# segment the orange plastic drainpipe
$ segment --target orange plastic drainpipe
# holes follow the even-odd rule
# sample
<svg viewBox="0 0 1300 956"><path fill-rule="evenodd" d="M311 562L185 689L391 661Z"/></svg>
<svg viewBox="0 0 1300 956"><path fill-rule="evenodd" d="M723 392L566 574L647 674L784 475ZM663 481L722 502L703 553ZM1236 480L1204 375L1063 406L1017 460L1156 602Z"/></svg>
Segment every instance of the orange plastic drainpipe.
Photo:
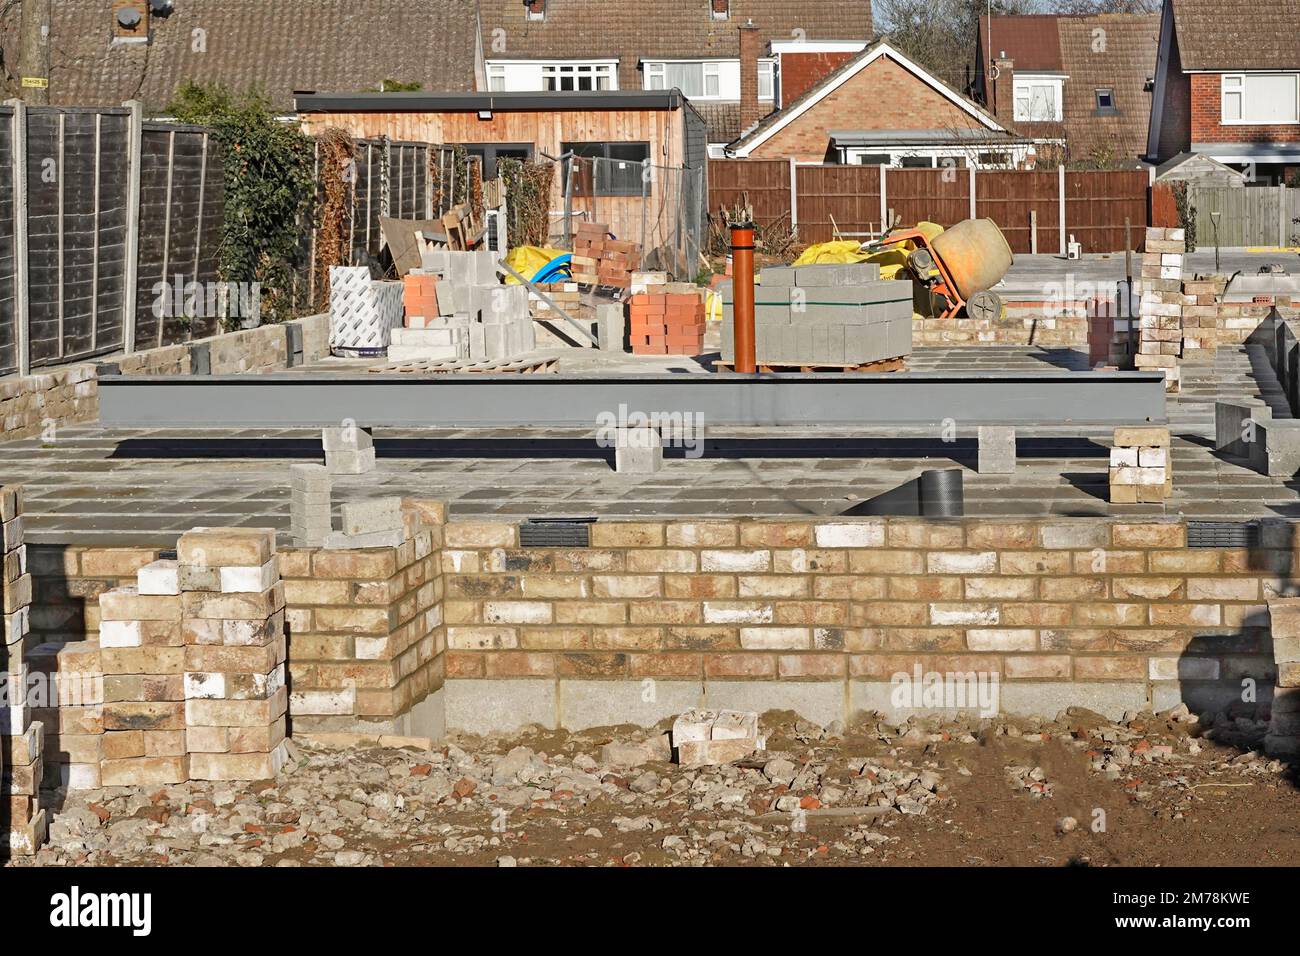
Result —
<svg viewBox="0 0 1300 956"><path fill-rule="evenodd" d="M735 373L756 373L755 334L754 274L754 228L752 223L732 224L731 231L731 248L733 260L733 313Z"/></svg>

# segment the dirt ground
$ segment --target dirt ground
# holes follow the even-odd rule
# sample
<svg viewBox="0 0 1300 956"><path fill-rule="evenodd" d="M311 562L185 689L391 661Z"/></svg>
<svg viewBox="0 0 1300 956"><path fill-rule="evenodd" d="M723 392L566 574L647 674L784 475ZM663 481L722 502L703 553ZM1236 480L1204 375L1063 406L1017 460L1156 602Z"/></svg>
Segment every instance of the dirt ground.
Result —
<svg viewBox="0 0 1300 956"><path fill-rule="evenodd" d="M1242 717L1208 726L1183 713L1132 715L1121 725L1086 711L1074 710L1054 721L915 721L899 726L868 717L847 728L822 728L777 711L761 717L767 749L731 765L689 769L670 763L664 735L620 727L574 734L537 731L510 737L459 739L432 751L299 748L279 779L256 784L185 784L147 793L120 789L46 796L52 810L50 842L37 856L10 865L156 865L817 866L1031 865L1036 866L1263 866L1300 864L1300 803L1293 767L1255 752L1265 725Z"/></svg>

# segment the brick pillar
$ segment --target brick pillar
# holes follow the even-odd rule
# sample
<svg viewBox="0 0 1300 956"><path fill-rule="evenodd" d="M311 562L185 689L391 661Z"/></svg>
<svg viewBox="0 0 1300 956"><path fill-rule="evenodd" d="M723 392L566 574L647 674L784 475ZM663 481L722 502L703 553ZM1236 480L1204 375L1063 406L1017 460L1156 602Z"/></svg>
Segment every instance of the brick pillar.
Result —
<svg viewBox="0 0 1300 956"><path fill-rule="evenodd" d="M0 651L3 655L4 699L0 701L0 852L29 855L35 852L45 838L46 817L38 802L43 768L42 759L43 725L31 719L31 703L27 697L27 676L24 655L24 642L29 629L29 618L32 595L32 578L28 571L23 536L23 501L21 485L0 486L0 546L3 635Z"/></svg>
<svg viewBox="0 0 1300 956"><path fill-rule="evenodd" d="M997 119L1006 127L1012 128L1014 124L1014 60L1003 56L993 58L993 65L997 74L996 78L992 80L993 103L989 106Z"/></svg>
<svg viewBox="0 0 1300 956"><path fill-rule="evenodd" d="M1161 370L1165 373L1166 391L1177 392L1180 388L1179 358L1182 352L1182 311L1187 298L1184 294L1182 279L1183 258L1185 250L1185 231L1181 229L1150 227L1146 231L1142 265L1139 344L1133 363L1140 370Z"/></svg>
<svg viewBox="0 0 1300 956"><path fill-rule="evenodd" d="M272 778L284 763L287 706L285 604L273 529L196 529L182 536L178 546L178 566L184 642L185 729L191 779L207 780L248 780Z"/></svg>
<svg viewBox="0 0 1300 956"><path fill-rule="evenodd" d="M1277 672L1269 730L1265 740L1267 754L1278 756L1292 756L1300 754L1300 599L1281 599L1268 602L1270 617L1270 627Z"/></svg>
<svg viewBox="0 0 1300 956"><path fill-rule="evenodd" d="M1109 485L1111 503L1160 503L1172 495L1172 460L1170 450L1171 439L1169 429L1164 426L1118 427L1114 433L1113 445L1110 456Z"/></svg>
<svg viewBox="0 0 1300 956"><path fill-rule="evenodd" d="M154 786L176 784L190 779L185 747L184 674L185 665L182 626L182 607L174 562L158 561L139 569L136 586L113 589L100 594L100 665L104 675L100 781L103 786Z"/></svg>

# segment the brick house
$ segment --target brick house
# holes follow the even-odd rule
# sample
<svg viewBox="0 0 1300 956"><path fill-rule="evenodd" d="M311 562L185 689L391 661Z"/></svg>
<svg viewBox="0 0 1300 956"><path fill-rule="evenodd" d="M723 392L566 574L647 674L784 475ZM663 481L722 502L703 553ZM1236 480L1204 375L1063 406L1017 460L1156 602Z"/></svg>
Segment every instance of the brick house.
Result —
<svg viewBox="0 0 1300 956"><path fill-rule="evenodd" d="M928 168L947 166L986 168L1018 168L1034 164L1034 141L1009 131L998 119L954 90L883 41L862 52L727 147L727 155L738 158L791 158L798 162L879 165Z"/></svg>
<svg viewBox="0 0 1300 956"><path fill-rule="evenodd" d="M615 3L604 0L479 0L486 92L522 92L680 89L708 122L711 155L720 155L722 148L774 109L797 98L816 81L864 49L872 35L871 9L868 0L821 0L803 5L783 0L641 0ZM756 66L742 71L741 27L752 23Z"/></svg>
<svg viewBox="0 0 1300 956"><path fill-rule="evenodd" d="M1144 153L1151 106L1150 81L1155 71L1160 19L1159 14L1102 14L1090 16L1014 15L979 18L975 58L968 93L1009 127L1044 144L1063 139L1066 150L1060 161L1101 166L1135 165Z"/></svg>
<svg viewBox="0 0 1300 956"><path fill-rule="evenodd" d="M1281 182L1300 170L1300 5L1293 0L1164 0L1153 104L1147 144L1147 158L1158 163L1182 152L1198 153L1246 171L1251 182L1266 184Z"/></svg>

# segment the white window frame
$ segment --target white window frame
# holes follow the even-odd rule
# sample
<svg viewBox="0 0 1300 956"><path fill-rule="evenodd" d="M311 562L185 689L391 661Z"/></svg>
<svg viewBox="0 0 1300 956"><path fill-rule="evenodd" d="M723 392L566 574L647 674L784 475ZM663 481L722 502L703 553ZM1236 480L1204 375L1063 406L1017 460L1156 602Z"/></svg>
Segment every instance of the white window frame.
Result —
<svg viewBox="0 0 1300 956"><path fill-rule="evenodd" d="M701 66L701 89L707 91L696 95L683 91L691 100L723 100L722 89L722 64L727 61L699 59L693 60L667 59L643 62L644 88L650 90L666 90L666 69L667 65L682 66ZM708 82L711 77L715 80L718 92L714 94L707 94ZM657 78L659 86L652 85Z"/></svg>
<svg viewBox="0 0 1300 956"><path fill-rule="evenodd" d="M1220 112L1220 124L1226 126L1300 125L1300 73L1279 71L1268 73L1221 73ZM1288 120L1257 119L1249 117L1247 110L1250 99L1247 79L1259 77L1289 77L1296 85L1296 113L1295 118ZM1240 119L1227 119L1227 104L1230 96L1240 97Z"/></svg>
<svg viewBox="0 0 1300 956"><path fill-rule="evenodd" d="M548 75L557 74L562 69L587 72L594 76L599 73L607 78L609 90L618 90L618 59L572 60L518 60L502 59L485 61L485 75L488 92L547 92L546 83ZM531 79L520 86L518 74L522 71L530 74ZM515 86L508 85L514 73ZM494 82L499 83L499 88L494 87Z"/></svg>
<svg viewBox="0 0 1300 956"><path fill-rule="evenodd" d="M758 100L762 102L775 101L776 72L776 59L760 59L758 63ZM764 89L765 81L767 89L765 94Z"/></svg>
<svg viewBox="0 0 1300 956"><path fill-rule="evenodd" d="M559 88L558 82L567 74L573 76L575 83L574 91L578 91L576 84L579 77L585 75L590 76L592 83L592 91L597 91L596 80L602 76L606 82L605 91L617 90L617 72L616 65L606 62L584 61L554 61L541 64L542 87L544 92L570 92ZM552 77L558 84L554 90L547 89L547 80Z"/></svg>
<svg viewBox="0 0 1300 956"><path fill-rule="evenodd" d="M955 167L962 175L966 175L966 166L978 169L1016 169L1026 161L1028 148L1021 144L973 144L967 147L955 146L925 146L907 147L885 146L849 146L842 149L841 163L848 165L860 165L863 156L889 155L889 168L902 168L902 159L929 159L930 169L944 169L946 158L962 159L965 166ZM1008 165L983 165L978 162L980 154L991 154L1004 153L1008 159ZM927 168L915 166L911 168Z"/></svg>
<svg viewBox="0 0 1300 956"><path fill-rule="evenodd" d="M1059 122L1063 120L1063 97L1064 77L1032 74L1015 74L1013 81L1013 122ZM1030 114L1021 112L1019 105L1023 91L1032 99L1032 91L1033 87L1051 87L1054 100L1054 116L1049 119L1032 119Z"/></svg>

